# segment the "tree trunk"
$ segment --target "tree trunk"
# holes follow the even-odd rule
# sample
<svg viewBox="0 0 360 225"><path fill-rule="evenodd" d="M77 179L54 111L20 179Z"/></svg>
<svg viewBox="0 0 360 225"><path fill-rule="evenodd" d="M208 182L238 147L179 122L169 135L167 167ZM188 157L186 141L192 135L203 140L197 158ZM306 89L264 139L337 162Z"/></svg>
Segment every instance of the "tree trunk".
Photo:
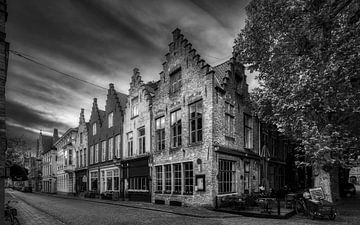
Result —
<svg viewBox="0 0 360 225"><path fill-rule="evenodd" d="M322 187L325 196L325 200L332 202L339 200L339 167L333 167L330 171L326 171L321 168L321 166L314 164L313 169L314 183L314 187Z"/></svg>

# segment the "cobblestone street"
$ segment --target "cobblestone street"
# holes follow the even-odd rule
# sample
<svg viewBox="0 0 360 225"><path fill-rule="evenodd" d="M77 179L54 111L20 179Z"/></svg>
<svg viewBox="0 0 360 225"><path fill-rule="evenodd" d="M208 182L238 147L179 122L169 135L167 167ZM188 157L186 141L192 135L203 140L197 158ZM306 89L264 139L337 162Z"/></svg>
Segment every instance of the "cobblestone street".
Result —
<svg viewBox="0 0 360 225"><path fill-rule="evenodd" d="M258 225L263 224L357 224L360 218L359 194L356 199L351 199L343 201L337 205L341 215L334 221L324 220L312 220L299 216L295 216L287 220L267 219L253 218L213 212L208 218L199 218L201 210L194 215L199 217L190 216L193 208L179 208L179 213L184 215L175 214L177 212L165 212L155 211L157 206L154 206L154 210L137 208L130 204L129 206L108 204L99 202L93 202L84 200L63 198L33 193L25 193L9 190L6 197L11 198L18 202L13 205L18 209L19 219L22 224L49 224L53 225L64 224L72 224L76 225L95 224L103 225L110 224L235 224L254 224ZM160 205L158 210L162 210Z"/></svg>

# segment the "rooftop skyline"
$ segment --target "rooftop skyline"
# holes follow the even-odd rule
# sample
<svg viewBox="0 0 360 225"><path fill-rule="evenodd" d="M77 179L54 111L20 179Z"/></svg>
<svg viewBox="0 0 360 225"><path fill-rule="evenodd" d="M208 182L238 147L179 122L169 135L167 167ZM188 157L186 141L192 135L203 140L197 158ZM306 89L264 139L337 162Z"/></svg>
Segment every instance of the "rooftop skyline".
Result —
<svg viewBox="0 0 360 225"><path fill-rule="evenodd" d="M50 67L103 87L108 88L109 83L114 83L116 91L127 94L133 68L139 68L142 79L146 82L159 79L159 74L162 70L162 63L172 37L171 32L176 28L181 29L184 35L207 63L214 66L226 61L231 55L234 39L246 22L245 8L248 1L140 1L88 1L74 1L68 0L59 2L45 1L27 1L13 0L8 2L7 40L10 44L10 49L28 54L30 58L40 62ZM107 91L67 77L14 55L10 53L6 94L7 98L7 122L10 135L26 133L28 135L41 133L51 135L53 128L58 128L60 133L64 133L67 129L78 125L80 108L85 108L85 119L89 120L93 98L98 98L99 108L104 109ZM251 89L256 85L253 74L248 75L247 81Z"/></svg>

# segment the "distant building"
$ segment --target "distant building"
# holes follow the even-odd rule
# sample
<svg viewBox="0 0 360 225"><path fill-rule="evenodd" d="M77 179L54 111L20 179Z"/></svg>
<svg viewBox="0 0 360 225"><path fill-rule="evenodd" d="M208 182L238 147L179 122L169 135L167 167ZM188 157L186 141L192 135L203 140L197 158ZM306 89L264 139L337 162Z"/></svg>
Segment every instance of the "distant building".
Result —
<svg viewBox="0 0 360 225"><path fill-rule="evenodd" d="M77 128L70 128L56 141L54 145L57 149L56 158L57 166L56 170L57 182L57 193L64 194L75 194L75 145L77 133Z"/></svg>
<svg viewBox="0 0 360 225"><path fill-rule="evenodd" d="M144 201L151 201L151 176L149 162L151 165L151 141L152 137L151 133L152 113L151 109L152 105L152 99L156 85L156 83L150 82L145 84L142 80L138 69L135 69L131 80L128 98L124 114L123 150L123 155L121 163L123 170L124 183L126 196L129 200Z"/></svg>
<svg viewBox="0 0 360 225"><path fill-rule="evenodd" d="M89 161L88 167L89 173L89 190L98 194L100 194L112 191L120 194L120 187L124 186L120 184L120 172L119 167L116 163L116 160L121 158L122 149L123 121L124 121L123 112L127 99L126 95L116 91L113 84L110 83L106 101L105 110L99 110L96 97L94 100L89 123L88 137Z"/></svg>
<svg viewBox="0 0 360 225"><path fill-rule="evenodd" d="M47 193L56 193L56 183L57 175L56 177L57 161L56 163L57 150L54 144L59 138L58 135L58 130L54 128L53 137L47 136L42 136L39 146L41 146L41 150L42 174L42 187L41 191Z"/></svg>
<svg viewBox="0 0 360 225"><path fill-rule="evenodd" d="M84 111L84 109L81 109L79 121L78 131L77 133L75 145L75 152L76 150L75 156L76 160L75 161L76 165L75 169L76 185L75 183L76 190L76 194L79 194L84 192L87 191L88 177L88 172L87 168L88 164L88 130L89 124L85 122Z"/></svg>

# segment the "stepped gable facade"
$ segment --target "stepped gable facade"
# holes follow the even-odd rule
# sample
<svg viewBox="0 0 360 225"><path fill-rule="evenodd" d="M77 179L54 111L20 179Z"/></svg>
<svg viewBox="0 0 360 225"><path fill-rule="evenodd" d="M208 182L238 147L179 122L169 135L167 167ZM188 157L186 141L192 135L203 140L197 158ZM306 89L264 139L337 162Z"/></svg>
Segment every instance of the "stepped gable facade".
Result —
<svg viewBox="0 0 360 225"><path fill-rule="evenodd" d="M41 154L41 186L37 188L37 185L33 184L33 189L39 191L41 187L41 192L50 193L56 193L56 181L57 177L56 174L57 168L57 164L56 160L57 150L54 144L59 138L58 135L58 130L54 128L53 136L45 136L40 133L38 141L39 154ZM40 162L35 162L38 163Z"/></svg>
<svg viewBox="0 0 360 225"><path fill-rule="evenodd" d="M88 145L89 151L89 162L88 166L89 170L89 190L93 191L99 194L105 192L120 192L120 173L119 169L114 159L122 158L122 142L124 114L123 110L124 110L127 99L127 95L115 91L114 84L110 84L109 86L105 108L105 110L99 110L96 97L94 100L89 125Z"/></svg>
<svg viewBox="0 0 360 225"><path fill-rule="evenodd" d="M153 98L153 122L152 126L153 150L153 202L174 205L190 205L215 206L218 197L236 193L250 193L258 190L259 182L259 168L260 164L257 120L253 117L249 99L244 67L235 56L223 63L214 67L206 63L182 34L178 28L173 33L173 42L169 44L169 51L165 57L158 87Z"/></svg>
<svg viewBox="0 0 360 225"><path fill-rule="evenodd" d="M145 84L142 80L139 70L135 67L131 80L127 104L125 109L124 120L123 151L122 165L124 173L125 193L126 198L130 200L143 201L149 202L151 199L151 176L150 172L151 138L152 105L152 99L154 95L154 90L156 87L156 83L150 82Z"/></svg>
<svg viewBox="0 0 360 225"><path fill-rule="evenodd" d="M87 171L88 162L87 157L88 159L88 134L89 124L85 121L84 110L85 109L81 109L79 119L79 123L78 130L76 138L75 147L75 166L76 186L75 191L78 195L83 193L87 191L87 185L88 169Z"/></svg>
<svg viewBox="0 0 360 225"><path fill-rule="evenodd" d="M169 44L169 51L165 56L165 61L163 65L163 70L160 74L160 81L153 102L153 119L152 123L153 145L153 201L168 204L211 205L211 200L215 194L213 190L214 174L213 168L215 161L213 149L213 103L214 95L213 86L214 72L211 68L201 57L177 28L173 33L173 42Z"/></svg>

